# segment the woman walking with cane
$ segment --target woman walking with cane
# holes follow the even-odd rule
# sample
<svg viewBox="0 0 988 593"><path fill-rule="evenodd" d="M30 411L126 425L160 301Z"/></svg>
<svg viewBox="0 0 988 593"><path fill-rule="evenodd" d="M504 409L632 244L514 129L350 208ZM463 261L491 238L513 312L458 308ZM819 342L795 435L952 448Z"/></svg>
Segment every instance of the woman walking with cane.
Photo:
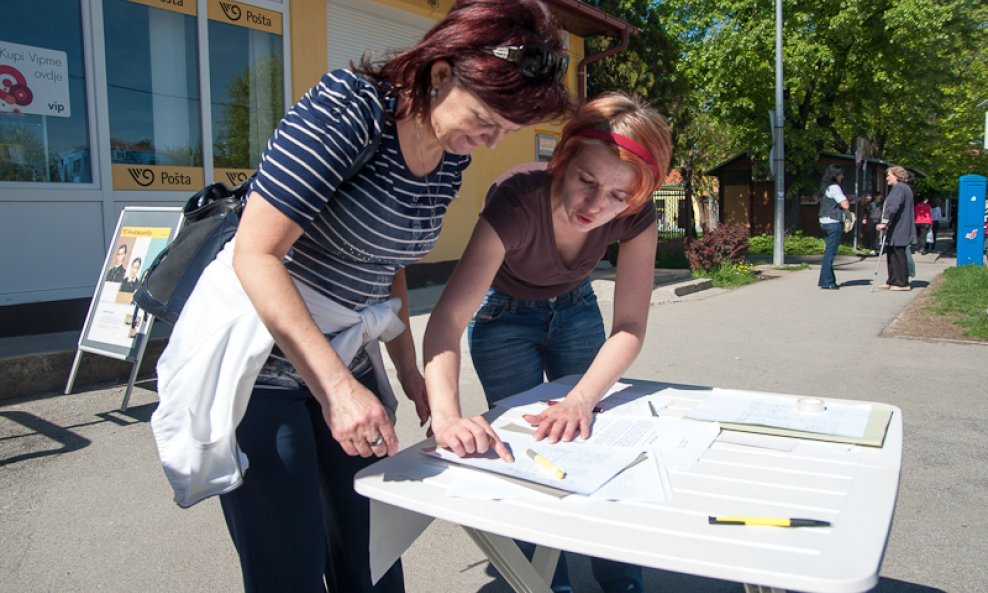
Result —
<svg viewBox="0 0 988 593"><path fill-rule="evenodd" d="M896 291L907 291L911 290L906 249L916 242L916 227L913 222L914 214L913 193L907 182L909 178L908 172L902 166L892 166L887 171L886 180L891 189L887 197L882 222L875 227L881 231L885 231L887 248L888 280L878 287Z"/></svg>

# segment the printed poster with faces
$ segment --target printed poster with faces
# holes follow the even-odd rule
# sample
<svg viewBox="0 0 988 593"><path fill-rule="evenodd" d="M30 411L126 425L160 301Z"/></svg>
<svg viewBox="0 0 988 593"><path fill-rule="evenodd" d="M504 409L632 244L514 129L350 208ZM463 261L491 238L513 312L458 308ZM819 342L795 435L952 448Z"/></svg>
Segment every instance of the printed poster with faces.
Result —
<svg viewBox="0 0 988 593"><path fill-rule="evenodd" d="M90 350L116 357L131 358L138 333L142 330L143 313L132 301L146 270L177 234L182 215L181 208L128 207L122 212L99 277L80 344Z"/></svg>

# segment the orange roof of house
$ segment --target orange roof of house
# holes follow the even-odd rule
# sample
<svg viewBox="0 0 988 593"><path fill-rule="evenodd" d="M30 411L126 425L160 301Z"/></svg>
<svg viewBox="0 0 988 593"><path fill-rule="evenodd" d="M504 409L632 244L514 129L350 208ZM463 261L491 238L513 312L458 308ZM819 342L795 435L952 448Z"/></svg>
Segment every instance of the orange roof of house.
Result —
<svg viewBox="0 0 988 593"><path fill-rule="evenodd" d="M667 175L663 183L664 186L675 185L682 185L682 177L679 170L675 168L672 168Z"/></svg>

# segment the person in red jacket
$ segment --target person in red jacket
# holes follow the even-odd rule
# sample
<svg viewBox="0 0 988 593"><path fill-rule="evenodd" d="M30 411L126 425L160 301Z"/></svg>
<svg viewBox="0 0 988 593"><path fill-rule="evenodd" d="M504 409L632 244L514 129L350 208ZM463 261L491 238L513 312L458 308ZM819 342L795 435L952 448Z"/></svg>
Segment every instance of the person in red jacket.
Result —
<svg viewBox="0 0 988 593"><path fill-rule="evenodd" d="M914 220L916 227L916 231L917 243L922 245L921 254L925 255L927 252L927 234L932 228L932 211L927 197L920 197L914 207Z"/></svg>

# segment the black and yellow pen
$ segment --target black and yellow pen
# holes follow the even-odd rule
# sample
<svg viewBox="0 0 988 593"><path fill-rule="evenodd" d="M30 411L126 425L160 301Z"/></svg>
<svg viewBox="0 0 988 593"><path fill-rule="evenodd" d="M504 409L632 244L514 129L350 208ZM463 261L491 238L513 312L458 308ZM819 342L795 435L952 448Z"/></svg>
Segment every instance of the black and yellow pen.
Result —
<svg viewBox="0 0 988 593"><path fill-rule="evenodd" d="M766 526L789 527L828 527L832 524L827 521L811 519L795 518L757 517L729 516L709 516L709 524L722 525L751 525Z"/></svg>

